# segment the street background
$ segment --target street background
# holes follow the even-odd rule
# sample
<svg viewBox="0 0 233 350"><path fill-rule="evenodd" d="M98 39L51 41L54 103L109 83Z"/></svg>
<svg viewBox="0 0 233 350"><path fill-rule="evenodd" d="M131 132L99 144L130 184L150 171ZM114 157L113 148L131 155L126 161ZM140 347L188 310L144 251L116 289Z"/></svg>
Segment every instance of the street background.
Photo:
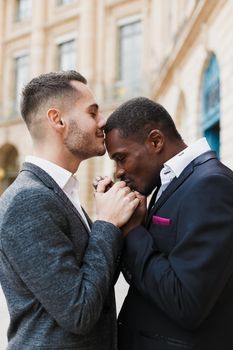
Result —
<svg viewBox="0 0 233 350"><path fill-rule="evenodd" d="M31 139L19 113L19 104L22 87L35 76L49 71L75 69L86 77L89 85L94 92L102 113L107 118L110 113L125 100L135 96L146 96L164 105L171 115L186 143L190 144L202 136L206 137L210 145L224 164L233 169L233 95L233 0L0 0L0 195L14 181L26 156L32 153ZM106 155L83 162L78 171L81 203L94 220L95 214L91 184L96 175L113 175L114 165ZM6 349L6 331L9 320L3 295L0 289L0 350ZM119 309L128 288L121 277L116 286L117 305Z"/></svg>

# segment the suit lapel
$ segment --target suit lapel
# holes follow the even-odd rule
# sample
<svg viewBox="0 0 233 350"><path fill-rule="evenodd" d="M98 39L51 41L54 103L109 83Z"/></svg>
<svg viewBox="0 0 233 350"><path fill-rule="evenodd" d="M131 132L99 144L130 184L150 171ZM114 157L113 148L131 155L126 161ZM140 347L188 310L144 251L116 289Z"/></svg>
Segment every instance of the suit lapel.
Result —
<svg viewBox="0 0 233 350"><path fill-rule="evenodd" d="M154 207L157 194L161 185L158 185L154 191L154 192L151 198L148 206L146 215L145 219L145 223L147 223L148 219L149 219L150 213L151 212L153 207Z"/></svg>
<svg viewBox="0 0 233 350"><path fill-rule="evenodd" d="M157 201L154 206L152 206L146 221L146 227L149 225L151 218L156 211L166 202L171 195L171 194L175 192L177 188L179 188L182 184L193 172L195 167L200 165L211 159L216 158L216 153L212 151L209 151L204 153L192 161L183 171L178 178L174 178L167 188L166 189L161 195ZM157 195L157 190L156 193ZM156 199L155 197L154 200Z"/></svg>
<svg viewBox="0 0 233 350"><path fill-rule="evenodd" d="M27 171L32 173L42 181L45 185L47 187L54 191L54 192L64 203L67 206L77 215L88 233L89 233L89 230L81 215L80 215L78 211L69 199L65 193L58 185L49 174L39 167L31 163L25 162L23 165L21 172ZM92 222L84 210L85 215L90 226L91 228Z"/></svg>
<svg viewBox="0 0 233 350"><path fill-rule="evenodd" d="M174 178L167 188L166 189L161 195L155 204L152 208L149 214L146 223L146 225L147 227L150 222L151 218L156 211L165 203L172 193L174 193L179 186L183 183L188 176L192 173L193 169L192 167L188 167L185 172L181 172L183 173L177 178Z"/></svg>
<svg viewBox="0 0 233 350"><path fill-rule="evenodd" d="M82 205L81 207L82 209L86 218L90 228L91 228L92 224L92 222L89 216L86 212L84 208L83 207Z"/></svg>

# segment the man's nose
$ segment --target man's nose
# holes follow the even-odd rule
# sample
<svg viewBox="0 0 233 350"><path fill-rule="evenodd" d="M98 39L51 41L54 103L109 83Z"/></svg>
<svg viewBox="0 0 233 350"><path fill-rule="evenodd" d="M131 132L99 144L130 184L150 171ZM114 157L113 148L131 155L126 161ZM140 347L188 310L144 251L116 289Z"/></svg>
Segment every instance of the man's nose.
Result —
<svg viewBox="0 0 233 350"><path fill-rule="evenodd" d="M125 172L123 168L120 168L116 166L115 173L115 177L119 179L120 178L124 175Z"/></svg>
<svg viewBox="0 0 233 350"><path fill-rule="evenodd" d="M98 126L101 130L106 124L106 120L102 114L100 112L99 114L98 122Z"/></svg>

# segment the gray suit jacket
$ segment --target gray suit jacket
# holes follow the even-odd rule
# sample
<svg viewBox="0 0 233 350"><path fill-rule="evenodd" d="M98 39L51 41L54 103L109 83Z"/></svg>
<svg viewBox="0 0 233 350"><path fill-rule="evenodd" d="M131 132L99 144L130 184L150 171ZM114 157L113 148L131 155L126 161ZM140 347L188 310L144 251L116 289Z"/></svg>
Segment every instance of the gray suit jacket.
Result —
<svg viewBox="0 0 233 350"><path fill-rule="evenodd" d="M120 230L112 224L102 221L93 222L90 234L78 212L65 194L51 177L39 167L29 163L24 163L22 170L13 184L5 191L0 200L0 277L3 290L7 300L11 320L8 332L9 345L7 349L27 350L38 349L116 350L116 323L114 290L112 281L122 240Z"/></svg>

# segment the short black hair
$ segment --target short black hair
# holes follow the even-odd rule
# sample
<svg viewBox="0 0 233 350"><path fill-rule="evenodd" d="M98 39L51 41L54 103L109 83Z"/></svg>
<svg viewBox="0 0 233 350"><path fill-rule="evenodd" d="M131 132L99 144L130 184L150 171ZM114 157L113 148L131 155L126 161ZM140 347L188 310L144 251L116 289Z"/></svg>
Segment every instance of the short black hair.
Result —
<svg viewBox="0 0 233 350"><path fill-rule="evenodd" d="M24 88L22 92L21 105L21 114L27 126L30 127L30 124L33 123L33 115L37 113L40 107L44 105L50 98L63 98L67 96L72 97L77 97L77 90L69 83L74 80L87 84L87 80L79 73L73 70L69 70L67 71L53 72L42 74L37 77L33 78Z"/></svg>
<svg viewBox="0 0 233 350"><path fill-rule="evenodd" d="M183 140L177 130L173 120L167 110L161 105L145 97L137 97L129 100L124 103L117 108L109 117L106 123L105 129L105 133L109 132L113 129L118 129L120 132L122 137L130 137L135 139L139 142L144 142L145 139L150 131L155 128L161 130L164 134L172 140Z"/></svg>

